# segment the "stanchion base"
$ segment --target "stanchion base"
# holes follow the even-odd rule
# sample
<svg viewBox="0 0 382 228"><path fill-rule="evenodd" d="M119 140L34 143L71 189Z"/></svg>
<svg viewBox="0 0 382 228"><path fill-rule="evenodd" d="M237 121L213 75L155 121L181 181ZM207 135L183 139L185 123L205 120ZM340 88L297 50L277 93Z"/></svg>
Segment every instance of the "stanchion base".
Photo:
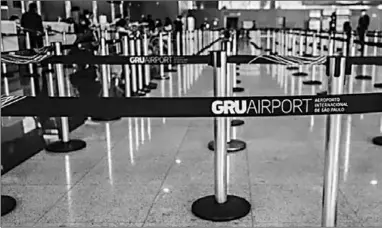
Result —
<svg viewBox="0 0 382 228"><path fill-rule="evenodd" d="M296 77L304 77L308 76L308 74L303 72L298 72L291 74Z"/></svg>
<svg viewBox="0 0 382 228"><path fill-rule="evenodd" d="M374 83L374 88L381 89L382 89L382 83L376 83L375 85Z"/></svg>
<svg viewBox="0 0 382 228"><path fill-rule="evenodd" d="M299 67L295 66L289 66L291 67L287 67L286 69L291 71L298 70L299 70Z"/></svg>
<svg viewBox="0 0 382 228"><path fill-rule="evenodd" d="M374 145L382 146L382 136L377 137L373 138L372 142L373 142Z"/></svg>
<svg viewBox="0 0 382 228"><path fill-rule="evenodd" d="M328 95L328 92L326 91L320 91L322 92L318 92L317 95L318 96L324 96Z"/></svg>
<svg viewBox="0 0 382 228"><path fill-rule="evenodd" d="M157 89L157 84L155 83L150 82L149 85L146 86L151 90L153 90Z"/></svg>
<svg viewBox="0 0 382 228"><path fill-rule="evenodd" d="M306 85L322 85L322 82L317 80L310 80L308 81L304 81L303 84Z"/></svg>
<svg viewBox="0 0 382 228"><path fill-rule="evenodd" d="M171 78L168 76L158 76L153 78L156 80L168 80Z"/></svg>
<svg viewBox="0 0 382 228"><path fill-rule="evenodd" d="M232 120L231 122L231 126L234 127L241 126L245 124L246 123L242 120Z"/></svg>
<svg viewBox="0 0 382 228"><path fill-rule="evenodd" d="M357 80L372 80L372 76L364 75L359 75L354 78Z"/></svg>
<svg viewBox="0 0 382 228"><path fill-rule="evenodd" d="M85 148L86 148L86 142L85 142L81 140L71 140L67 142L58 141L47 146L45 150L52 153L67 153L81 150Z"/></svg>
<svg viewBox="0 0 382 228"><path fill-rule="evenodd" d="M146 94L151 92L151 89L147 87L146 87L141 90L145 93L146 93Z"/></svg>
<svg viewBox="0 0 382 228"><path fill-rule="evenodd" d="M232 140L228 143L227 144L227 153L233 153L242 151L246 149L246 145L247 146L245 142L238 140L234 139L236 140ZM212 151L215 151L215 143L216 142L212 141L208 144L208 149Z"/></svg>
<svg viewBox="0 0 382 228"><path fill-rule="evenodd" d="M92 121L97 122L110 122L117 121L121 119L121 117L92 117L92 119L91 117Z"/></svg>
<svg viewBox="0 0 382 228"><path fill-rule="evenodd" d="M216 201L215 196L207 196L203 198L199 199L192 204L192 208L191 210L193 214L197 217L202 219L215 222L226 222L240 219L248 215L251 210L251 206L249 202L243 198L235 196L229 195L227 196L227 200L224 204L220 204Z"/></svg>
<svg viewBox="0 0 382 228"><path fill-rule="evenodd" d="M8 214L14 210L17 204L16 200L12 197L3 195L1 195L1 216L3 216Z"/></svg>
<svg viewBox="0 0 382 228"><path fill-rule="evenodd" d="M139 91L137 92L132 94L132 96L139 97L144 96L147 94L143 91Z"/></svg>
<svg viewBox="0 0 382 228"><path fill-rule="evenodd" d="M165 69L165 72L173 72L174 73L178 71L175 69L170 69L172 70L168 69Z"/></svg>
<svg viewBox="0 0 382 228"><path fill-rule="evenodd" d="M245 90L245 89L241 87L234 87L233 90L234 93L238 93L246 91Z"/></svg>
<svg viewBox="0 0 382 228"><path fill-rule="evenodd" d="M243 82L240 80L236 80L237 85L238 84L241 84Z"/></svg>

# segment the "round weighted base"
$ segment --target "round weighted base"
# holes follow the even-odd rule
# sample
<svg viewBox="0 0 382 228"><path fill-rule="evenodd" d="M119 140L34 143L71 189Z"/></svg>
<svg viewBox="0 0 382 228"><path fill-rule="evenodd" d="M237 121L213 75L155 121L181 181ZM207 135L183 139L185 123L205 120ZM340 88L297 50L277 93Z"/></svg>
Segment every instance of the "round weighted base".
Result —
<svg viewBox="0 0 382 228"><path fill-rule="evenodd" d="M231 126L234 127L241 126L245 124L246 123L242 120L232 120L231 122Z"/></svg>
<svg viewBox="0 0 382 228"><path fill-rule="evenodd" d="M290 66L285 69L292 71L297 70L299 70L299 67L295 66Z"/></svg>
<svg viewBox="0 0 382 228"><path fill-rule="evenodd" d="M146 94L151 92L151 89L147 87L143 88L142 91Z"/></svg>
<svg viewBox="0 0 382 228"><path fill-rule="evenodd" d="M143 91L139 91L135 93L133 93L133 96L138 96L139 97L144 96L147 94Z"/></svg>
<svg viewBox="0 0 382 228"><path fill-rule="evenodd" d="M97 122L110 122L117 121L121 119L121 117L92 117L92 119L91 117L92 121Z"/></svg>
<svg viewBox="0 0 382 228"><path fill-rule="evenodd" d="M382 89L382 83L376 83L375 85L374 83L374 88L381 89Z"/></svg>
<svg viewBox="0 0 382 228"><path fill-rule="evenodd" d="M4 195L1 195L1 216L7 215L8 214L14 210L17 204L16 200L12 197Z"/></svg>
<svg viewBox="0 0 382 228"><path fill-rule="evenodd" d="M241 84L243 82L240 80L236 80L237 85L238 84Z"/></svg>
<svg viewBox="0 0 382 228"><path fill-rule="evenodd" d="M328 92L326 91L320 91L322 92L318 92L317 95L320 96L324 96L328 95Z"/></svg>
<svg viewBox="0 0 382 228"><path fill-rule="evenodd" d="M67 153L81 150L85 148L86 148L86 142L85 142L81 140L71 140L67 142L58 141L47 146L45 150L52 153Z"/></svg>
<svg viewBox="0 0 382 228"><path fill-rule="evenodd" d="M158 76L153 78L156 80L168 80L171 78L168 76Z"/></svg>
<svg viewBox="0 0 382 228"><path fill-rule="evenodd" d="M382 146L382 136L377 137L373 138L372 142L373 142L374 145Z"/></svg>
<svg viewBox="0 0 382 228"><path fill-rule="evenodd" d="M155 83L150 82L148 86L147 86L150 90L154 90L157 89L157 84Z"/></svg>
<svg viewBox="0 0 382 228"><path fill-rule="evenodd" d="M234 139L236 140L232 140L228 143L227 144L227 153L233 153L242 151L246 149L246 145L247 146L245 142L238 140ZM215 143L216 142L212 141L208 144L208 149L212 151L215 151Z"/></svg>
<svg viewBox="0 0 382 228"><path fill-rule="evenodd" d="M304 77L308 76L308 74L303 72L298 72L291 74L296 77Z"/></svg>
<svg viewBox="0 0 382 228"><path fill-rule="evenodd" d="M234 87L233 90L234 93L238 93L246 91L245 90L245 89L241 87Z"/></svg>
<svg viewBox="0 0 382 228"><path fill-rule="evenodd" d="M215 196L207 196L203 198L196 200L192 205L191 211L195 216L205 220L216 222L226 222L240 219L248 215L251 210L251 206L249 202L243 198L235 196L229 195L227 196L227 200L224 204L220 204L216 201Z"/></svg>
<svg viewBox="0 0 382 228"><path fill-rule="evenodd" d="M175 69L170 69L172 70L168 69L165 69L165 72L173 72L174 73L178 71Z"/></svg>
<svg viewBox="0 0 382 228"><path fill-rule="evenodd" d="M367 75L359 75L354 78L357 80L372 80L372 77Z"/></svg>
<svg viewBox="0 0 382 228"><path fill-rule="evenodd" d="M303 84L306 85L322 85L322 82L317 80L310 80L308 81L304 81Z"/></svg>

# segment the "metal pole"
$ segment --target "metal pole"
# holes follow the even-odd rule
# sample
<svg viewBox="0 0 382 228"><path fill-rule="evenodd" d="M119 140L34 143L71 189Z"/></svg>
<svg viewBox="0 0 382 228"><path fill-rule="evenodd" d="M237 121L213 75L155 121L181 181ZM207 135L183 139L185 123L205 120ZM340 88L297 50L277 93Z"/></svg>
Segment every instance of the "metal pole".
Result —
<svg viewBox="0 0 382 228"><path fill-rule="evenodd" d="M40 15L42 15L41 5L41 1L36 1L37 9L37 13Z"/></svg>
<svg viewBox="0 0 382 228"><path fill-rule="evenodd" d="M299 55L302 56L304 55L303 51L304 47L304 37L302 31L300 31L299 35L300 39L299 44Z"/></svg>
<svg viewBox="0 0 382 228"><path fill-rule="evenodd" d="M337 207L338 186L339 174L339 161L341 137L341 125L342 119L340 114L336 114L327 116L327 135L325 149L325 165L324 176L323 197L322 220L322 227L336 227ZM333 95L339 95L343 94L346 62L346 57L341 57L340 66L341 71L339 77L336 77L335 72L336 66L335 65L336 61L334 58L330 59L330 72L329 79L328 94Z"/></svg>
<svg viewBox="0 0 382 228"><path fill-rule="evenodd" d="M21 12L23 15L26 11L27 5L26 7L26 3L25 5L26 1L20 1L21 3Z"/></svg>
<svg viewBox="0 0 382 228"><path fill-rule="evenodd" d="M4 91L6 96L9 96L10 95L9 84L8 78L7 75L7 71L6 64L4 63L2 63L2 73L4 76L3 81L4 79Z"/></svg>
<svg viewBox="0 0 382 228"><path fill-rule="evenodd" d="M159 56L163 56L164 54L164 49L163 38L163 34L161 31L159 34ZM164 76L164 65L162 64L160 64L160 74L159 76L163 78Z"/></svg>
<svg viewBox="0 0 382 228"><path fill-rule="evenodd" d="M103 92L102 96L107 98L108 96L109 98L109 94L108 71L108 66L104 64L102 64L101 67L102 86L102 90ZM101 56L105 56L107 55L106 48L106 40L105 38L101 38Z"/></svg>
<svg viewBox="0 0 382 228"><path fill-rule="evenodd" d="M131 65L131 77L132 89L132 93L135 94L138 92L137 85L137 80L136 65ZM135 44L134 46L135 41L133 37L131 40L130 38L130 52L131 56L135 56Z"/></svg>
<svg viewBox="0 0 382 228"><path fill-rule="evenodd" d="M34 72L34 68L32 63L30 64L28 64L30 76L30 82L31 92L31 96L36 96L35 83ZM26 31L26 48L27 50L31 49L31 44L30 35L28 31Z"/></svg>
<svg viewBox="0 0 382 228"><path fill-rule="evenodd" d="M225 96L228 97L232 97L233 95L233 80L232 69L231 71L232 64L224 64L226 65L221 65L221 69L222 71L224 70L226 77L226 92ZM231 122L232 118L231 117L227 117L226 119L227 123L227 142L228 144L231 140L232 134L231 134L232 129ZM227 54L225 55L230 56L231 54L231 41L232 37L230 37L230 40L226 42L226 50L225 50Z"/></svg>
<svg viewBox="0 0 382 228"><path fill-rule="evenodd" d="M53 68L52 64L48 64L47 67L48 65L48 95L51 97L53 97L55 93L53 92L55 91L54 86L54 82L53 74L52 72ZM45 30L45 46L50 46L49 35L47 30Z"/></svg>
<svg viewBox="0 0 382 228"><path fill-rule="evenodd" d="M180 56L181 54L181 47L180 42L181 42L180 38L180 34L182 33L178 32L177 32L176 36L177 50L177 56Z"/></svg>
<svg viewBox="0 0 382 228"><path fill-rule="evenodd" d="M126 64L122 67L124 67L125 85L125 97L131 97L131 90L130 73L131 73L130 70L129 65ZM125 56L129 56L129 40L128 36L123 36L122 40L123 44L123 55Z"/></svg>
<svg viewBox="0 0 382 228"><path fill-rule="evenodd" d="M167 49L168 56L172 56L172 38L171 40L172 36L172 33L170 32L168 32L168 36L167 45L168 51ZM168 68L171 72L172 68L172 65L170 64L169 63Z"/></svg>
<svg viewBox="0 0 382 228"><path fill-rule="evenodd" d="M150 69L150 65L146 64L145 63L144 69L145 67L145 86L148 87L150 85L151 77ZM148 50L148 43L147 34L144 34L143 37L143 46L144 56L148 56L149 55Z"/></svg>
<svg viewBox="0 0 382 228"><path fill-rule="evenodd" d="M65 1L65 14L66 18L70 18L71 16L71 11L72 7L71 5L71 1Z"/></svg>
<svg viewBox="0 0 382 228"><path fill-rule="evenodd" d="M56 75L57 79L58 89L58 96L61 97L66 97L65 90L65 81L64 68L63 64L55 64ZM68 117L61 117L61 137L62 142L66 143L69 142L69 126ZM55 50L55 54L56 56L60 56L62 55L61 44L60 42L55 42L54 45Z"/></svg>
<svg viewBox="0 0 382 228"><path fill-rule="evenodd" d="M219 117L214 119L214 126L215 146L216 150L215 157L215 198L218 204L224 204L227 200L227 134L227 128L228 128L226 119L223 117ZM215 97L224 97L226 94L226 57L226 52L222 51L222 52L213 52L214 62L214 89Z"/></svg>
<svg viewBox="0 0 382 228"><path fill-rule="evenodd" d="M111 21L114 22L116 18L116 14L115 9L114 1L112 1L110 2L111 12Z"/></svg>
<svg viewBox="0 0 382 228"><path fill-rule="evenodd" d="M92 11L94 20L97 20L98 16L98 5L97 1L92 1Z"/></svg>
<svg viewBox="0 0 382 228"><path fill-rule="evenodd" d="M142 68L143 66L141 64L137 66L138 68L138 88L141 92L143 89L143 68ZM139 37L137 40L136 38L136 45L137 55L140 56L141 56L141 41Z"/></svg>

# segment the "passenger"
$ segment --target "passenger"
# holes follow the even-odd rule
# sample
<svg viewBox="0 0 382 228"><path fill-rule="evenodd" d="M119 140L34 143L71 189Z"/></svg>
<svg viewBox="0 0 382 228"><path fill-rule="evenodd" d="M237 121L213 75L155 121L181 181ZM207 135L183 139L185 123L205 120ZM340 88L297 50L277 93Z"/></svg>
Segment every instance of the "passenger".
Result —
<svg viewBox="0 0 382 228"><path fill-rule="evenodd" d="M172 22L170 18L168 17L166 17L164 26L164 30L167 32L171 32L173 29Z"/></svg>
<svg viewBox="0 0 382 228"><path fill-rule="evenodd" d="M147 18L148 27L151 32L153 32L155 29L155 23L153 19L152 20L152 15L148 15Z"/></svg>
<svg viewBox="0 0 382 228"><path fill-rule="evenodd" d="M30 42L31 48L39 48L43 47L43 38L44 30L41 16L37 13L37 4L35 3L30 3L28 12L27 12L22 15L21 22L21 27L23 27L28 33L29 31Z"/></svg>
<svg viewBox="0 0 382 228"><path fill-rule="evenodd" d="M361 15L361 17L359 18L357 30L359 37L359 38L361 45L361 50L360 50L363 56L364 52L365 40L365 36L367 32L370 22L370 17L367 15L366 10L362 10Z"/></svg>

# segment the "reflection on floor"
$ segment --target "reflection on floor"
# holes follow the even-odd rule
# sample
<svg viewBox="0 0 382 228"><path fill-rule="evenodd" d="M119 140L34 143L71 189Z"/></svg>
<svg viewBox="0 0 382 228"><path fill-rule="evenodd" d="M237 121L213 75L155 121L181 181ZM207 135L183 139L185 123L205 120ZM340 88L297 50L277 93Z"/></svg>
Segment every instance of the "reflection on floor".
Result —
<svg viewBox="0 0 382 228"><path fill-rule="evenodd" d="M72 133L70 137L83 139L89 144L85 150L65 155L52 155L45 152L40 153L2 177L2 192L16 197L20 204L14 212L2 218L3 226L76 226L232 226L236 227L291 226L320 226L323 171L325 116L307 117L246 118L244 126L236 128L235 136L248 143L247 150L229 156L229 192L248 199L253 206L251 215L237 221L219 224L203 221L193 216L190 210L192 202L199 198L213 193L213 155L206 146L213 136L212 119L127 118L110 124L86 125ZM341 156L341 179L338 209L338 226L382 226L382 189L379 179L382 175L382 149L370 143L371 138L381 134L381 114L344 116ZM251 96L315 94L326 87L302 85L302 79L292 78L291 73L282 66L241 65L241 85L246 88L244 95ZM212 68L197 66L185 66L173 74L170 81L158 82L158 89L150 96L169 97L212 96ZM371 81L354 81L354 93L372 92ZM309 77L322 78L325 86L326 77L321 67L308 67ZM382 81L382 68L373 68L374 75L381 76L375 80Z"/></svg>

